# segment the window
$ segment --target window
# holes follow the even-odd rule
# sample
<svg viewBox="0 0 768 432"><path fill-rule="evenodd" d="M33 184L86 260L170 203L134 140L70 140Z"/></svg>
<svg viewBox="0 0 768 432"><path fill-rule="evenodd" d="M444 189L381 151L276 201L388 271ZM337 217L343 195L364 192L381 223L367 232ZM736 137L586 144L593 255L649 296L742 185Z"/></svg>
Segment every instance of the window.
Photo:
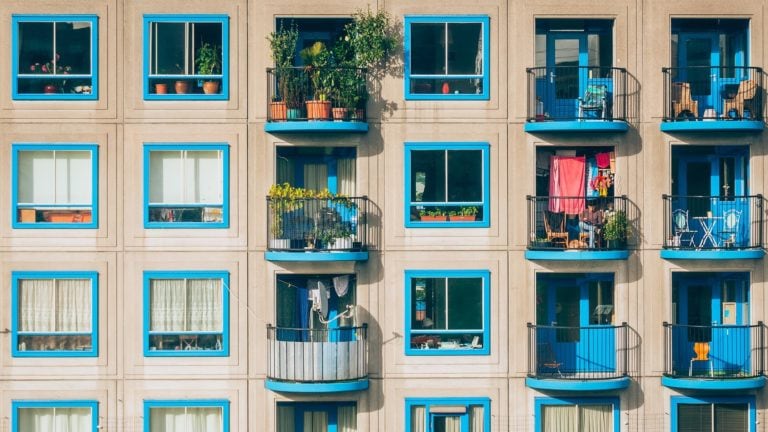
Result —
<svg viewBox="0 0 768 432"><path fill-rule="evenodd" d="M11 431L16 432L97 432L100 427L98 423L99 418L97 401L69 401L47 400L45 401L12 401L12 424Z"/></svg>
<svg viewBox="0 0 768 432"><path fill-rule="evenodd" d="M277 432L293 432L300 431L309 432L316 431L320 432L331 431L350 432L357 431L357 411L355 402L294 403L287 403L279 402L277 406L277 414L276 418Z"/></svg>
<svg viewBox="0 0 768 432"><path fill-rule="evenodd" d="M175 401L153 400L144 400L144 431L151 432L203 431L208 432L229 432L229 400L181 400Z"/></svg>
<svg viewBox="0 0 768 432"><path fill-rule="evenodd" d="M490 299L490 273L485 270L407 270L405 274L406 296L406 331L408 342L406 348L406 355L489 355Z"/></svg>
<svg viewBox="0 0 768 432"><path fill-rule="evenodd" d="M405 226L410 228L423 227L489 227L489 143L406 143L405 148L406 195Z"/></svg>
<svg viewBox="0 0 768 432"><path fill-rule="evenodd" d="M620 431L619 402L618 398L535 398L535 432L560 431L565 430L572 431L608 432Z"/></svg>
<svg viewBox="0 0 768 432"><path fill-rule="evenodd" d="M94 272L12 272L12 356L17 357L94 357L98 355L98 275Z"/></svg>
<svg viewBox="0 0 768 432"><path fill-rule="evenodd" d="M489 96L489 16L405 16L405 100L487 100Z"/></svg>
<svg viewBox="0 0 768 432"><path fill-rule="evenodd" d="M491 430L490 417L490 400L486 398L441 398L437 399L427 398L406 398L406 432L483 432Z"/></svg>
<svg viewBox="0 0 768 432"><path fill-rule="evenodd" d="M190 271L186 272L173 272L158 271L144 273L144 356L229 356L229 275L225 272Z"/></svg>
<svg viewBox="0 0 768 432"><path fill-rule="evenodd" d="M671 400L672 410L672 432L717 432L721 431L736 432L754 432L756 428L755 403L754 397L695 398L678 396L673 396Z"/></svg>
<svg viewBox="0 0 768 432"><path fill-rule="evenodd" d="M197 15L193 16L173 15L144 15L144 100L227 100L229 92L229 18L225 15Z"/></svg>
<svg viewBox="0 0 768 432"><path fill-rule="evenodd" d="M145 209L144 224L146 228L228 228L229 147L223 144L199 145L148 145L144 149L145 179L144 191Z"/></svg>
<svg viewBox="0 0 768 432"><path fill-rule="evenodd" d="M12 188L12 199L13 205L12 224L13 228L98 228L98 147L94 145L65 145L13 144L12 149L12 176L14 184Z"/></svg>
<svg viewBox="0 0 768 432"><path fill-rule="evenodd" d="M98 100L97 60L98 44L98 17L91 15L13 15L12 20L12 96L14 100Z"/></svg>

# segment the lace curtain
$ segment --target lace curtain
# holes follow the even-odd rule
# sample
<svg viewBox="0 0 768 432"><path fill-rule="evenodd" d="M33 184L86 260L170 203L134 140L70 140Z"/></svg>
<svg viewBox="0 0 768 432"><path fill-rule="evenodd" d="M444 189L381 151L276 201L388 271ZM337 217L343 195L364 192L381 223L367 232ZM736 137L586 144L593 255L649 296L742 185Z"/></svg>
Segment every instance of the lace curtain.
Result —
<svg viewBox="0 0 768 432"><path fill-rule="evenodd" d="M222 432L222 409L218 407L175 407L171 408L150 408L150 430L153 432Z"/></svg>
<svg viewBox="0 0 768 432"><path fill-rule="evenodd" d="M20 408L18 412L19 417L18 431L48 432L71 431L86 431L91 430L92 424L92 414L90 408Z"/></svg>
<svg viewBox="0 0 768 432"><path fill-rule="evenodd" d="M41 332L45 333L66 332L91 332L91 279L29 279L19 281L19 332Z"/></svg>
<svg viewBox="0 0 768 432"><path fill-rule="evenodd" d="M221 331L223 314L222 303L222 279L153 279L150 283L150 330L159 332L208 331Z"/></svg>

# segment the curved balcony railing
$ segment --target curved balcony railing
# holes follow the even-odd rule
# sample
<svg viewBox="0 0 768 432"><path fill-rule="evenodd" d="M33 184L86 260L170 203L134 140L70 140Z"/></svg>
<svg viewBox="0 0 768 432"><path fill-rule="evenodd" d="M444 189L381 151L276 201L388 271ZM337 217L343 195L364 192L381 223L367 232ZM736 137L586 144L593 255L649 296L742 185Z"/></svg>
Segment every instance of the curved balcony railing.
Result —
<svg viewBox="0 0 768 432"><path fill-rule="evenodd" d="M534 325L528 322L528 376L534 378L546 378L580 380L589 380L612 379L628 376L628 326L626 322L618 326L608 325L599 325L580 327Z"/></svg>
<svg viewBox="0 0 768 432"><path fill-rule="evenodd" d="M720 67L698 66L679 68L663 68L664 84L664 104L663 121L725 120L740 121L763 121L763 72L761 68L753 67Z"/></svg>
<svg viewBox="0 0 768 432"><path fill-rule="evenodd" d="M589 120L618 121L628 122L629 100L628 77L626 69L610 67L557 66L559 67L535 67L526 69L528 90L527 122Z"/></svg>
<svg viewBox="0 0 768 432"><path fill-rule="evenodd" d="M329 329L284 328L267 325L268 357L268 368L267 377L272 380L297 383L331 383L365 379L368 375L368 354L367 323L361 326Z"/></svg>
<svg viewBox="0 0 768 432"><path fill-rule="evenodd" d="M763 375L765 357L765 327L762 322L754 325L725 325L707 326L670 324L664 321L664 337L665 375L676 378L697 378L720 379L753 378Z"/></svg>

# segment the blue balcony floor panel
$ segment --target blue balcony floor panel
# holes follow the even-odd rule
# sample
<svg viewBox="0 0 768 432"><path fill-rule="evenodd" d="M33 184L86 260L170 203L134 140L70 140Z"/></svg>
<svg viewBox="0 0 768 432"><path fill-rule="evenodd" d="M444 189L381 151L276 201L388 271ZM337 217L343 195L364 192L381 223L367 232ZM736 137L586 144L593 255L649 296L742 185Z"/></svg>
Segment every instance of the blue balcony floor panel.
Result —
<svg viewBox="0 0 768 432"><path fill-rule="evenodd" d="M695 260L727 260L760 259L764 258L765 252L763 249L713 250L678 249L661 249L660 254L661 258L672 260L678 259Z"/></svg>
<svg viewBox="0 0 768 432"><path fill-rule="evenodd" d="M629 250L591 251L571 249L569 250L526 250L525 255L526 259L531 260L545 260L568 261L577 261L582 260L586 261L593 260L626 260L629 256Z"/></svg>
<svg viewBox="0 0 768 432"><path fill-rule="evenodd" d="M369 381L367 377L359 380L338 382L318 382L314 383L300 382L292 382L280 381L269 379L265 380L265 387L270 390L277 392L300 393L331 393L357 391L366 390L369 386Z"/></svg>
<svg viewBox="0 0 768 432"><path fill-rule="evenodd" d="M332 133L336 132L363 133L368 132L368 122L350 121L284 121L282 122L269 122L265 123L265 131L273 133L310 133L325 132Z"/></svg>
<svg viewBox="0 0 768 432"><path fill-rule="evenodd" d="M347 261L367 261L369 257L368 251L320 251L312 252L298 251L294 252L290 251L265 251L265 260L270 261L307 262Z"/></svg>
<svg viewBox="0 0 768 432"><path fill-rule="evenodd" d="M762 121L748 120L702 120L700 121L694 120L692 121L671 121L661 122L660 126L660 130L666 132L707 132L718 131L751 132L762 131L765 125Z"/></svg>
<svg viewBox="0 0 768 432"><path fill-rule="evenodd" d="M678 389L697 390L713 390L717 391L728 390L744 390L759 389L765 386L766 376L761 376L745 378L734 378L712 379L697 377L677 377L663 376L661 382L666 387Z"/></svg>
<svg viewBox="0 0 768 432"><path fill-rule="evenodd" d="M578 120L560 121L554 120L552 121L543 121L529 122L525 123L524 130L531 133L540 132L626 132L629 128L628 122L617 120L613 121L605 120Z"/></svg>
<svg viewBox="0 0 768 432"><path fill-rule="evenodd" d="M630 377L625 377L602 379L592 379L588 380L570 379L559 379L556 377L546 378L526 377L526 386L530 388L539 390L558 391L588 392L601 391L612 391L626 389L630 384Z"/></svg>

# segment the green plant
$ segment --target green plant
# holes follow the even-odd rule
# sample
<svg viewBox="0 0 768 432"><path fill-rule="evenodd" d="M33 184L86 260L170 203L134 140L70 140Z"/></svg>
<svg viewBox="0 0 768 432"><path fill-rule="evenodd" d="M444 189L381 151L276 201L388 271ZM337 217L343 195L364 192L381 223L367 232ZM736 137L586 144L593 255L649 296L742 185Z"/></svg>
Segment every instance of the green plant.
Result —
<svg viewBox="0 0 768 432"><path fill-rule="evenodd" d="M607 217L603 229L603 236L606 240L613 241L626 241L628 234L628 220L624 211L619 210Z"/></svg>
<svg viewBox="0 0 768 432"><path fill-rule="evenodd" d="M319 41L300 51L300 55L305 65L305 69L307 72L311 81L315 100L326 100L329 92L332 88L334 75L330 71L329 67L332 63L332 58L331 53L326 47L324 43Z"/></svg>
<svg viewBox="0 0 768 432"><path fill-rule="evenodd" d="M221 46L212 44L205 42L197 51L195 62L199 73L205 75L212 75L220 73L222 65L221 52Z"/></svg>
<svg viewBox="0 0 768 432"><path fill-rule="evenodd" d="M419 211L419 216L424 217L422 216L436 217L443 216L447 216L448 214L444 209L440 208L436 208L431 210L423 209Z"/></svg>
<svg viewBox="0 0 768 432"><path fill-rule="evenodd" d="M283 217L286 213L297 210L303 207L306 199L312 197L312 192L300 187L295 187L286 182L282 184L275 184L271 186L268 195L270 209L272 213L272 222L270 230L275 238L280 238L283 234Z"/></svg>
<svg viewBox="0 0 768 432"><path fill-rule="evenodd" d="M475 206L464 206L466 207L461 207L458 213L458 215L465 216L473 216L477 215L479 209Z"/></svg>
<svg viewBox="0 0 768 432"><path fill-rule="evenodd" d="M380 66L388 59L396 44L395 31L391 24L389 14L382 10L374 12L368 9L366 10L358 10L353 16L353 21L345 27L345 34L343 38L349 45L354 55L354 62L356 67L365 68L374 68Z"/></svg>
<svg viewBox="0 0 768 432"><path fill-rule="evenodd" d="M275 66L273 73L275 77L278 94L273 97L273 101L284 101L289 108L299 108L303 102L304 97L303 92L303 86L300 78L292 67L295 55L296 48L299 38L299 32L294 24L290 27L285 27L281 26L278 30L271 33L267 38L270 44L271 56L274 62Z"/></svg>

